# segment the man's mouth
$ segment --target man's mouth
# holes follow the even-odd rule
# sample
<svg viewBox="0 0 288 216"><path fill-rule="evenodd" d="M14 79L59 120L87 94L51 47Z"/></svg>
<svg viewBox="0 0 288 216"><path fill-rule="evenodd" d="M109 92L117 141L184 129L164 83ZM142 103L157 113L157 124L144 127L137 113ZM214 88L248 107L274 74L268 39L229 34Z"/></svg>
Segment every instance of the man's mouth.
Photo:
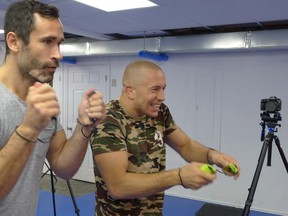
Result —
<svg viewBox="0 0 288 216"><path fill-rule="evenodd" d="M52 73L54 73L57 68L58 67L45 67L46 70Z"/></svg>
<svg viewBox="0 0 288 216"><path fill-rule="evenodd" d="M154 104L154 106L152 103L152 107L156 110L159 111L160 107L160 103L158 106L158 104Z"/></svg>

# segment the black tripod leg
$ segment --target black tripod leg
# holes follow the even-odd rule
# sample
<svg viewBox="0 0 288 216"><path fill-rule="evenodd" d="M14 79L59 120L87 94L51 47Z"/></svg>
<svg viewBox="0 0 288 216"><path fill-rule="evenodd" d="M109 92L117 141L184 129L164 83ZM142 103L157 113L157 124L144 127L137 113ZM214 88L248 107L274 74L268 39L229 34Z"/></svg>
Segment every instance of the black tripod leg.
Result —
<svg viewBox="0 0 288 216"><path fill-rule="evenodd" d="M249 215L251 204L252 206L253 199L258 182L263 164L264 162L265 156L269 146L271 146L272 142L272 136L271 134L267 134L267 135L265 138L261 151L258 161L258 162L251 186L249 189L249 193L245 204L245 207L242 213L242 216L247 216Z"/></svg>
<svg viewBox="0 0 288 216"><path fill-rule="evenodd" d="M45 163L45 164L48 169L42 176L41 178L43 178L49 171L50 173L51 184L52 198L53 204L54 216L56 216L56 210L55 193L55 188L53 179L55 179L57 182L57 179L54 174L52 169L50 168L46 162ZM66 181L72 200L75 210L75 214L76 212L77 216L80 216L80 211L76 203L76 202L72 188L69 181Z"/></svg>
<svg viewBox="0 0 288 216"><path fill-rule="evenodd" d="M274 138L275 142L280 154L285 167L288 174L288 165L287 160L284 153L283 149L281 147L280 142L277 136L274 136Z"/></svg>
<svg viewBox="0 0 288 216"><path fill-rule="evenodd" d="M267 159L267 166L269 166L270 168L271 164L272 152L272 142L273 142L272 140L269 144L268 148ZM273 138L270 139L273 140Z"/></svg>
<svg viewBox="0 0 288 216"><path fill-rule="evenodd" d="M74 194L72 190L72 188L69 181L66 181L68 186L68 187L71 197L74 207L76 215L79 216L80 216L80 212L79 214L80 211L78 207L75 199Z"/></svg>
<svg viewBox="0 0 288 216"><path fill-rule="evenodd" d="M56 216L56 210L55 195L55 191L54 182L53 180L54 176L53 172L51 168L49 168L50 172L51 185L52 197L53 204L54 216Z"/></svg>

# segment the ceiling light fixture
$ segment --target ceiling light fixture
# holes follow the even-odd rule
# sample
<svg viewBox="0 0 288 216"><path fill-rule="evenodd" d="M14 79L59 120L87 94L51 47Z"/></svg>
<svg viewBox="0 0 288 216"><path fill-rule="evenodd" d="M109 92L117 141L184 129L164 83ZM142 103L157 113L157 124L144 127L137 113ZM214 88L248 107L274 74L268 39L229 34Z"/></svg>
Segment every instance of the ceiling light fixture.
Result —
<svg viewBox="0 0 288 216"><path fill-rule="evenodd" d="M76 62L76 59L67 57L63 57L60 61L61 62L69 64L76 64L77 60Z"/></svg>
<svg viewBox="0 0 288 216"><path fill-rule="evenodd" d="M156 6L158 5L148 0L104 0L73 0L102 10L109 12L123 10L135 9L140 8L151 7Z"/></svg>
<svg viewBox="0 0 288 216"><path fill-rule="evenodd" d="M167 61L168 59L168 55L165 53L159 52L160 48L161 39L160 38L156 39L158 40L158 45L157 52L147 51L146 48L146 35L144 30L144 50L139 51L138 54L139 57L144 58L151 59L157 61Z"/></svg>
<svg viewBox="0 0 288 216"><path fill-rule="evenodd" d="M3 34L4 32L4 30L0 29L0 34Z"/></svg>
<svg viewBox="0 0 288 216"><path fill-rule="evenodd" d="M140 57L149 59L157 61L167 61L168 59L168 55L165 53L154 52L143 50L142 50L138 52L138 56Z"/></svg>

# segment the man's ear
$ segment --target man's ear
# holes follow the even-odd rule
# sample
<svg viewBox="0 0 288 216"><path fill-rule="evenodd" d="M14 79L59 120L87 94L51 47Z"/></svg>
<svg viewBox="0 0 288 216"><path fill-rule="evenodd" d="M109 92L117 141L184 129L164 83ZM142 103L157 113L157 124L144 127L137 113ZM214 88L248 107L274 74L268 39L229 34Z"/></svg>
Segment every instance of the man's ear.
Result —
<svg viewBox="0 0 288 216"><path fill-rule="evenodd" d="M125 85L125 90L126 94L129 99L134 99L135 95L135 90L132 86L128 85Z"/></svg>
<svg viewBox="0 0 288 216"><path fill-rule="evenodd" d="M16 34L13 32L9 32L6 36L6 42L10 50L14 52L19 52L20 41Z"/></svg>

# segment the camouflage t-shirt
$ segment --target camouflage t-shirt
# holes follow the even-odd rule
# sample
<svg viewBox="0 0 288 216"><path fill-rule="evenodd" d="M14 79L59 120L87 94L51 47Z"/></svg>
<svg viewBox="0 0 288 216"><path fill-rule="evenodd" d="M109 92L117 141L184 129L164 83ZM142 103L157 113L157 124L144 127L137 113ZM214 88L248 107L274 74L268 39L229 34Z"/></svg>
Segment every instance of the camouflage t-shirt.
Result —
<svg viewBox="0 0 288 216"><path fill-rule="evenodd" d="M106 105L107 115L106 119L102 124L98 125L91 139L91 146L94 155L110 152L121 151L128 151L128 165L127 172L134 173L153 173L165 170L166 158L166 154L165 137L177 128L168 108L165 104L161 105L157 118L147 117L142 120L135 120L125 113L118 100L113 100ZM96 185L96 202L95 215L102 216L118 216L123 215L127 216L131 215L135 216L162 215L163 208L164 192L145 197L138 199L115 200L108 194L107 187L95 163L94 164L94 169Z"/></svg>

